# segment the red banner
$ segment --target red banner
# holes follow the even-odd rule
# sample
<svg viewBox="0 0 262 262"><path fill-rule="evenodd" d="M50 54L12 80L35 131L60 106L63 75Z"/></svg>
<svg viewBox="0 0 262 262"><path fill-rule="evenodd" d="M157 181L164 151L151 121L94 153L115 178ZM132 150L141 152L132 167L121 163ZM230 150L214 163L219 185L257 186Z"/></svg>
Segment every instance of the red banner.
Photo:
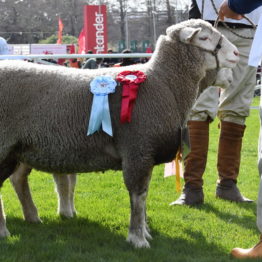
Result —
<svg viewBox="0 0 262 262"><path fill-rule="evenodd" d="M106 5L85 5L84 8L84 24L85 46L85 51L92 50L94 54L105 53L107 53L107 18Z"/></svg>

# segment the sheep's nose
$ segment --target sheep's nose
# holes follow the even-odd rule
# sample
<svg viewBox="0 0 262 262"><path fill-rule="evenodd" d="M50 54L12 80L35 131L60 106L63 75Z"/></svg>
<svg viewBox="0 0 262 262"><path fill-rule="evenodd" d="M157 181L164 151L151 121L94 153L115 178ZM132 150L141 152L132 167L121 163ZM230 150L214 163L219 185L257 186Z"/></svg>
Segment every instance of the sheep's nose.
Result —
<svg viewBox="0 0 262 262"><path fill-rule="evenodd" d="M235 50L234 52L233 52L235 56L239 56L239 52Z"/></svg>

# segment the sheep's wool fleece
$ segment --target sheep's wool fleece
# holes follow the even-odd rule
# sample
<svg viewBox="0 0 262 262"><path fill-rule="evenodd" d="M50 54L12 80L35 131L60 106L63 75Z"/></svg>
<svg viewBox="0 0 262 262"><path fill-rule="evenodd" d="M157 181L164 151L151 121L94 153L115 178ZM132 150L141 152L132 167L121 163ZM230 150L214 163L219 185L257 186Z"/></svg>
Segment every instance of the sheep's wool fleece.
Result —
<svg viewBox="0 0 262 262"><path fill-rule="evenodd" d="M175 155L180 143L180 127L184 125L187 115L195 100L198 90L198 83L205 73L203 68L204 56L200 49L180 42L177 34L182 27L189 25L195 27L199 26L198 20L192 20L167 29L167 35L163 35L158 39L156 50L149 62L142 65L135 65L122 68L105 68L94 70L83 70L53 66L40 65L19 61L0 61L0 136L1 149L0 160L10 153L15 153L17 159L35 168L55 173L85 172L102 170L127 168L127 160L132 162L135 167L140 168L170 161ZM132 123L120 124L120 118L121 96L122 88L118 85L115 93L109 95L110 112L114 136L110 137L102 131L97 132L91 136L86 135L92 102L92 95L89 90L89 84L96 76L109 75L115 79L116 75L123 70L140 70L146 74L147 80L139 86L138 95L132 114ZM201 22L201 26L212 27L207 23Z"/></svg>

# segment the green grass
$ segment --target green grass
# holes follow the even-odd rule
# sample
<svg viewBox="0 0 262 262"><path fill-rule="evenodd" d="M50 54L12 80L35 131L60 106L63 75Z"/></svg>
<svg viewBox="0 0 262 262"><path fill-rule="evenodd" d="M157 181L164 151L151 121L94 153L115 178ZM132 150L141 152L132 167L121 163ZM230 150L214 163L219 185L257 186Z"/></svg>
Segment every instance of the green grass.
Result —
<svg viewBox="0 0 262 262"><path fill-rule="evenodd" d="M34 171L30 178L33 196L43 222L42 224L30 224L23 221L21 208L9 181L5 182L2 192L7 218L7 224L12 236L0 242L0 261L8 262L39 261L95 261L99 262L118 261L144 261L209 262L237 261L229 256L231 248L238 246L246 248L255 244L258 240L259 233L256 227L256 204L239 204L223 201L215 198L215 191L217 176L216 165L218 132L216 120L211 126L210 147L204 181L205 204L197 208L178 206L170 207L168 204L176 199L179 195L175 190L174 177L163 178L163 165L155 167L152 178L147 203L149 222L152 232L151 249L135 249L125 241L129 222L129 198L120 172L111 172L79 175L75 196L75 200L78 216L70 220L63 220L56 215L57 202L52 177L42 172ZM247 127L243 144L242 159L238 185L244 195L252 199L257 199L258 185L259 179L257 169L257 144L259 128L259 121L258 110L253 109L247 121ZM256 98L253 104L258 105L260 101Z"/></svg>

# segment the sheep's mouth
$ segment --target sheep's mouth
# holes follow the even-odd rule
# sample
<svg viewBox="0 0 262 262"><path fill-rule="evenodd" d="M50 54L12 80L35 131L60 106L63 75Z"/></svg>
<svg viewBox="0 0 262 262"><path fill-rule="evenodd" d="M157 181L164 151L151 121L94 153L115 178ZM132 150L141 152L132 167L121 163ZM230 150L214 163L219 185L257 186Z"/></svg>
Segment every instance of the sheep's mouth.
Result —
<svg viewBox="0 0 262 262"><path fill-rule="evenodd" d="M239 61L237 60L229 60L227 59L228 62L235 64Z"/></svg>

